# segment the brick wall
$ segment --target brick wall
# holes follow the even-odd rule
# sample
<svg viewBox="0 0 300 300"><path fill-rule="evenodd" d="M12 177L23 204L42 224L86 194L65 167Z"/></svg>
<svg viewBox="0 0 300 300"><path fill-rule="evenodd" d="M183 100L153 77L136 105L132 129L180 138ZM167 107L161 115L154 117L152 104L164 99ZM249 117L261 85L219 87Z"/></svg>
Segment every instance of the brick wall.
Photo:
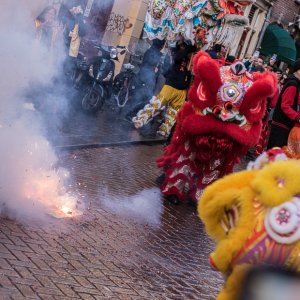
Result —
<svg viewBox="0 0 300 300"><path fill-rule="evenodd" d="M271 22L277 21L279 20L283 25L287 26L290 21L291 23L294 19L295 15L300 14L300 5L296 4L294 0L275 0L274 3L272 12L271 17Z"/></svg>

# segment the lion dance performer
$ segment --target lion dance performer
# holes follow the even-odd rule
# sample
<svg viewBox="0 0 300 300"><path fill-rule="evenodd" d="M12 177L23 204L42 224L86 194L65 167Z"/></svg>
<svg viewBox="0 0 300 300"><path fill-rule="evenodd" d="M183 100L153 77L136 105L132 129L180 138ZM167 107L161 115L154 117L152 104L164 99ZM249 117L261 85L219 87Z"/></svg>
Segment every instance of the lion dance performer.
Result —
<svg viewBox="0 0 300 300"><path fill-rule="evenodd" d="M165 137L168 137L176 120L176 115L186 100L187 90L190 84L191 77L191 73L188 66L190 59L190 55L197 49L193 46L183 42L177 45L173 55L174 63L167 72L165 85L164 85L158 96L153 96L147 104L137 114L132 120L133 124L137 130L152 121L155 116L159 115L162 111L166 110L164 121L159 128L157 133Z"/></svg>
<svg viewBox="0 0 300 300"><path fill-rule="evenodd" d="M240 299L239 294L242 290L248 271L254 267L264 265L282 268L300 273L300 175L300 160L288 160L284 152L279 149L273 149L258 158L256 162L251 164L248 170L226 176L214 183L205 190L198 204L198 211L208 233L216 242L216 247L210 257L210 263L212 267L228 276L223 289L216 300L233 300Z"/></svg>
<svg viewBox="0 0 300 300"><path fill-rule="evenodd" d="M250 147L255 146L259 138L262 124L262 119L265 112L267 98L272 96L276 90L276 76L270 73L259 73L252 75L247 72L243 64L239 61L230 66L220 67L207 53L199 52L193 60L193 69L195 77L189 93L189 100L178 114L176 127L170 145L165 148L163 157L159 158L157 162L158 166L164 170L165 178L161 186L162 193L172 202L177 204L181 200L190 200L197 201L205 187L214 181L233 171L234 166Z"/></svg>

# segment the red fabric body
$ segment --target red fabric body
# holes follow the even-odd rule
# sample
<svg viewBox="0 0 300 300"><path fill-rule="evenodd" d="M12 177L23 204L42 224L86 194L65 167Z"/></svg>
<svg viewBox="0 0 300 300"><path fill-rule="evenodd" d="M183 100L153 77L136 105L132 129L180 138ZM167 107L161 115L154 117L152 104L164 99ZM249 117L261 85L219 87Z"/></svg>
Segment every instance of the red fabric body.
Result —
<svg viewBox="0 0 300 300"><path fill-rule="evenodd" d="M258 142L262 126L262 121L266 108L266 98L275 95L277 81L275 75L268 73L253 79L253 85L246 91L239 107L239 111L245 116L249 123L245 126L240 126L233 122L224 122L212 114L205 115L201 112L208 107L213 107L220 102L218 96L219 90L223 84L218 63L210 58L208 54L201 52L195 56L193 63L195 79L189 93L189 100L177 115L176 128L170 144L164 150L164 155L157 160L158 167L163 169L166 175L160 191L165 195L176 195L181 200L191 199L197 201L202 190L208 185L227 174L233 171L233 167L246 152ZM199 88L200 83L202 87L199 95ZM206 96L200 99L200 95Z"/></svg>

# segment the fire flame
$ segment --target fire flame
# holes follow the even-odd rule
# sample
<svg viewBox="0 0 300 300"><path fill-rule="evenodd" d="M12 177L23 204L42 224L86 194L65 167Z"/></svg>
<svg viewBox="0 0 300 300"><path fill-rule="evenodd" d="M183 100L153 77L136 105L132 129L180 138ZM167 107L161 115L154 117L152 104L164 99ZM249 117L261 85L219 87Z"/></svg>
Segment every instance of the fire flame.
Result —
<svg viewBox="0 0 300 300"><path fill-rule="evenodd" d="M65 205L64 205L61 207L61 211L67 215L70 215L71 216L73 212L72 209Z"/></svg>
<svg viewBox="0 0 300 300"><path fill-rule="evenodd" d="M47 213L57 218L66 218L75 217L81 215L82 211L78 207L78 203L77 198L67 191L64 185L64 180L68 178L69 176L68 172L64 171L65 170L59 172L54 170L49 170L51 171L45 172L41 171L37 173L32 171L29 175L24 186L23 193L27 199L37 203L45 208Z"/></svg>

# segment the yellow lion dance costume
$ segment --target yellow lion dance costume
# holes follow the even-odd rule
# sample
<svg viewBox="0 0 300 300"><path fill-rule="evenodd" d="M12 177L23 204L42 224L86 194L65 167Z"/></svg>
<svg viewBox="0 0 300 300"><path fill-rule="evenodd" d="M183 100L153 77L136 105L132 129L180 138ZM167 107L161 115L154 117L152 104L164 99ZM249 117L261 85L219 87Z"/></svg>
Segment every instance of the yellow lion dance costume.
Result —
<svg viewBox="0 0 300 300"><path fill-rule="evenodd" d="M205 190L198 204L198 209L200 217L204 223L208 234L217 242L216 247L210 258L210 262L213 267L228 276L223 289L218 296L216 300L234 300L238 299L243 278L252 266L263 264L284 267L300 272L300 162L295 160L285 160L284 154L280 154L282 159L267 163L260 158L260 165L257 169L253 164L251 169L230 175L214 183Z"/></svg>

